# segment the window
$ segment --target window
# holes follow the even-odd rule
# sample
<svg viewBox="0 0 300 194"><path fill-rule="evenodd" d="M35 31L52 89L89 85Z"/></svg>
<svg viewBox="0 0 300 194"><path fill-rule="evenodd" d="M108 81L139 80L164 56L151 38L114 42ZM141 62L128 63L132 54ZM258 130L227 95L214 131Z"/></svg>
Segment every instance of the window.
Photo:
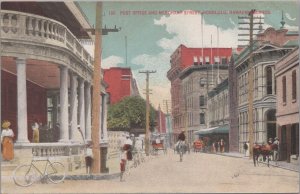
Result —
<svg viewBox="0 0 300 194"><path fill-rule="evenodd" d="M215 64L219 64L220 62L219 57L217 56L214 57L214 62Z"/></svg>
<svg viewBox="0 0 300 194"><path fill-rule="evenodd" d="M204 87L206 85L207 81L205 78L201 78L199 82L200 86L200 87Z"/></svg>
<svg viewBox="0 0 300 194"><path fill-rule="evenodd" d="M200 124L205 124L205 113L200 113Z"/></svg>
<svg viewBox="0 0 300 194"><path fill-rule="evenodd" d="M204 96L200 96L199 99L200 104L199 102L200 106L201 107L205 106L206 102L205 104L205 97Z"/></svg>
<svg viewBox="0 0 300 194"><path fill-rule="evenodd" d="M286 103L286 78L284 75L282 78L282 99L283 103Z"/></svg>
<svg viewBox="0 0 300 194"><path fill-rule="evenodd" d="M267 94L271 94L273 93L272 89L273 85L272 83L273 81L272 76L273 78L272 73L272 67L270 66L269 65L266 69L266 82L267 86L266 84L267 90Z"/></svg>
<svg viewBox="0 0 300 194"><path fill-rule="evenodd" d="M207 55L205 58L205 64L209 64L209 57Z"/></svg>
<svg viewBox="0 0 300 194"><path fill-rule="evenodd" d="M204 64L203 63L203 57L201 56L199 57L200 61L200 65Z"/></svg>
<svg viewBox="0 0 300 194"><path fill-rule="evenodd" d="M221 63L223 64L227 64L227 60L226 57L222 57L221 60L222 60Z"/></svg>
<svg viewBox="0 0 300 194"><path fill-rule="evenodd" d="M292 100L295 101L297 97L296 98L297 94L297 80L296 75L296 71L295 69L292 73Z"/></svg>
<svg viewBox="0 0 300 194"><path fill-rule="evenodd" d="M194 65L198 65L198 60L196 56L193 57L194 61Z"/></svg>

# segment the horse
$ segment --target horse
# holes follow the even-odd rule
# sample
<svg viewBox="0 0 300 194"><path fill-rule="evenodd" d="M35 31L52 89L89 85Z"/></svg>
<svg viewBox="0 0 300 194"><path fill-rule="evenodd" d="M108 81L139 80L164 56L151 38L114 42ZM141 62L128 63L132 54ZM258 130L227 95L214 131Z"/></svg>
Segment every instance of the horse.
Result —
<svg viewBox="0 0 300 194"><path fill-rule="evenodd" d="M258 166L258 158L261 154L263 157L264 162L267 158L267 164L269 168L270 155L271 157L273 154L273 150L278 149L278 145L277 144L273 144L259 145L257 145L257 144L253 146L253 158L254 166L256 166L256 162Z"/></svg>
<svg viewBox="0 0 300 194"><path fill-rule="evenodd" d="M181 163L183 159L183 155L187 150L187 145L183 142L185 141L179 141L176 147L177 152L180 156L180 161Z"/></svg>

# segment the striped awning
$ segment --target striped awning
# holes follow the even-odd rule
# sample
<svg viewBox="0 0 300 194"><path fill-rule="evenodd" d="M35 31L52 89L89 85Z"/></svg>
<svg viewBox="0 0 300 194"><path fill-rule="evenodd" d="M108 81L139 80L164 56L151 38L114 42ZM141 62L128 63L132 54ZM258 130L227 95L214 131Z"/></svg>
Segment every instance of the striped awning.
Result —
<svg viewBox="0 0 300 194"><path fill-rule="evenodd" d="M213 134L228 133L229 131L229 125L224 125L222 126L216 127L204 129L199 130L194 132L195 135L202 135L209 134Z"/></svg>

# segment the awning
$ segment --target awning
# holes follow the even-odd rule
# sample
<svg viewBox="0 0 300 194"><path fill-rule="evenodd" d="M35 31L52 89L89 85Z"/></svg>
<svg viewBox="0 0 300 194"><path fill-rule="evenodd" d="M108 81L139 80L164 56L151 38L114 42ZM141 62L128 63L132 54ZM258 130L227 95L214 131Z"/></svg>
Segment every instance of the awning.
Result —
<svg viewBox="0 0 300 194"><path fill-rule="evenodd" d="M222 126L216 127L204 129L199 130L193 133L196 135L214 134L227 133L229 132L229 125L224 125Z"/></svg>

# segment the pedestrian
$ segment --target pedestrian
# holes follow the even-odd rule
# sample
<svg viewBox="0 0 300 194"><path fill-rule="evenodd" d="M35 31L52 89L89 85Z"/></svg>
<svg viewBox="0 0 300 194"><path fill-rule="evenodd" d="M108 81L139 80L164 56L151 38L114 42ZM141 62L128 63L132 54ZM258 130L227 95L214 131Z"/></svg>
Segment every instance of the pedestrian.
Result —
<svg viewBox="0 0 300 194"><path fill-rule="evenodd" d="M91 174L91 169L93 161L93 157L92 146L93 146L92 141L88 141L85 153L85 158L86 170L86 174Z"/></svg>
<svg viewBox="0 0 300 194"><path fill-rule="evenodd" d="M14 135L13 130L9 128L11 125L11 123L9 121L5 120L2 124L1 141L1 145L2 157L4 161L8 161L13 159L14 157L14 150L13 139Z"/></svg>
<svg viewBox="0 0 300 194"><path fill-rule="evenodd" d="M35 143L39 143L39 125L36 119L35 119L34 123L32 125L32 129L33 133L32 142Z"/></svg>
<svg viewBox="0 0 300 194"><path fill-rule="evenodd" d="M224 153L225 149L225 142L222 138L220 141L220 152L223 153Z"/></svg>
<svg viewBox="0 0 300 194"><path fill-rule="evenodd" d="M127 150L123 149L122 150L120 154L120 181L124 181L124 177L123 177L125 172L127 160ZM125 149L125 146L124 147Z"/></svg>
<svg viewBox="0 0 300 194"><path fill-rule="evenodd" d="M273 153L274 161L278 161L279 159L279 143L280 145L279 138L277 137L275 137L275 139L273 143L273 147L272 145L273 149Z"/></svg>
<svg viewBox="0 0 300 194"><path fill-rule="evenodd" d="M123 147L124 148L122 149L127 151L127 160L131 161L132 159L132 154L133 144L132 140L131 140L129 135L126 135L126 138L125 143Z"/></svg>
<svg viewBox="0 0 300 194"><path fill-rule="evenodd" d="M268 143L268 145L272 145L273 143L273 139L271 138L269 138Z"/></svg>
<svg viewBox="0 0 300 194"><path fill-rule="evenodd" d="M245 152L245 156L247 156L247 152L249 148L248 144L246 143L248 142L244 142L244 143L243 147Z"/></svg>

